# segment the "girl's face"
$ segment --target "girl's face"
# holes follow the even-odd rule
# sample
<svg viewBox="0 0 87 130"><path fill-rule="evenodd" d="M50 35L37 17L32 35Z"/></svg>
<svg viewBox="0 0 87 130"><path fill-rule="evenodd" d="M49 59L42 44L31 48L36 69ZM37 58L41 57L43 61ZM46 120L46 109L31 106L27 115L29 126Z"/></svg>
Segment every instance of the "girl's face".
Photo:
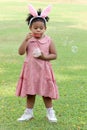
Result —
<svg viewBox="0 0 87 130"><path fill-rule="evenodd" d="M46 28L43 22L39 21L35 22L34 21L30 27L30 29L32 32L34 37L37 38L41 38L46 30Z"/></svg>

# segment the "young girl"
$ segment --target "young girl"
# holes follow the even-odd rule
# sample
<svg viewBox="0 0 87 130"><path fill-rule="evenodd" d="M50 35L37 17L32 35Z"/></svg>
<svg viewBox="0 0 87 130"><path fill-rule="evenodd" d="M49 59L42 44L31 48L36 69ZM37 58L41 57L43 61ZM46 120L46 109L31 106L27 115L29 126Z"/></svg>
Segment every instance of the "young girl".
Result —
<svg viewBox="0 0 87 130"><path fill-rule="evenodd" d="M29 9L30 13L27 19L26 20L28 23L31 33L28 34L22 44L20 45L19 50L19 54L22 55L26 53L26 56L22 70L18 83L16 91L16 95L18 96L25 97L25 96L27 97L27 101L26 110L25 110L23 115L17 120L19 121L23 121L32 119L34 117L33 112L34 105L35 101L35 96L38 95L42 96L43 98L43 100L47 110L47 115L46 115L49 121L53 122L57 122L57 119L55 115L55 111L53 109L52 103L52 99L56 99L58 98L58 94L57 87L54 77L50 62L50 60L53 60L57 58L57 56L55 48L53 42L50 37L44 34L46 30L46 23L48 20L48 14L51 9L50 5L41 12L40 8L37 12L32 6L33 5L29 5Z"/></svg>

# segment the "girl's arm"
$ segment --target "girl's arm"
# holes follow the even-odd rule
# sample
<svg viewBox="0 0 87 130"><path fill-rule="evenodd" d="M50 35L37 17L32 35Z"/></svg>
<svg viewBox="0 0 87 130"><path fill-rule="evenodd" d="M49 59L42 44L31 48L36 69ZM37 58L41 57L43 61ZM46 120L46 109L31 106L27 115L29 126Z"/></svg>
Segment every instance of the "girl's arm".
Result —
<svg viewBox="0 0 87 130"><path fill-rule="evenodd" d="M32 34L30 32L26 37L22 44L20 46L18 50L18 53L21 55L25 54L28 43L28 41L32 36Z"/></svg>
<svg viewBox="0 0 87 130"><path fill-rule="evenodd" d="M41 54L40 59L47 60L53 60L57 58L57 53L55 47L53 43L53 42L52 40L49 48L49 54L48 55L44 55L42 52L42 56Z"/></svg>

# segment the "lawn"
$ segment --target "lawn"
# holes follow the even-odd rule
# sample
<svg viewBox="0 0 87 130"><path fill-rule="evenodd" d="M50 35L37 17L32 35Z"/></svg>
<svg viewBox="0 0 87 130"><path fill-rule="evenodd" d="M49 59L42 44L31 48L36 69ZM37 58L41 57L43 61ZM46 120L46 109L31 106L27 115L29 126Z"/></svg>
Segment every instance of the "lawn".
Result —
<svg viewBox="0 0 87 130"><path fill-rule="evenodd" d="M18 80L22 65L23 64L24 56L18 56L18 48L21 43L28 32L28 27L25 21L27 16L28 12L27 4L28 6L28 1L24 0L21 3L21 0L4 0L2 1L0 0L0 130L87 130L87 55L87 16L87 5L75 4L63 4L53 3L53 7L51 12L49 16L51 20L47 24L48 31L45 33L51 36L54 41L58 55L58 59L51 62L54 70L56 80L59 87L60 98L56 101L53 101L53 103L56 113L58 119L58 123L54 124L47 121L45 117L46 113L44 104L41 97L37 95L34 112L35 119L30 121L19 123L17 120L23 112L25 108L26 103L26 99L16 97L15 94L16 85ZM42 7L43 8L48 5L48 2L37 2L35 0L31 2L36 8Z"/></svg>

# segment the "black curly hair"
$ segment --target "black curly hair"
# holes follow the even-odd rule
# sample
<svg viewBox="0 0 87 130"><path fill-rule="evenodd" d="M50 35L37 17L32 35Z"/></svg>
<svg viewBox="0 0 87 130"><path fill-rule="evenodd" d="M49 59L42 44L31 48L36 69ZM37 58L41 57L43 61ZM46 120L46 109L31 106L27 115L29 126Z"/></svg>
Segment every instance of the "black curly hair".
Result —
<svg viewBox="0 0 87 130"><path fill-rule="evenodd" d="M27 22L29 26L30 23L30 26L32 26L32 23L35 22L39 21L43 22L46 27L46 23L47 22L49 21L49 17L48 16L44 18L46 19L44 20L42 17L38 17L34 18L31 22L31 25L30 22L30 21L34 16L30 14L28 14L28 16L26 20L26 22ZM42 11L43 10L39 9L37 10L38 16L40 16L40 15ZM45 23L45 20L47 21Z"/></svg>

